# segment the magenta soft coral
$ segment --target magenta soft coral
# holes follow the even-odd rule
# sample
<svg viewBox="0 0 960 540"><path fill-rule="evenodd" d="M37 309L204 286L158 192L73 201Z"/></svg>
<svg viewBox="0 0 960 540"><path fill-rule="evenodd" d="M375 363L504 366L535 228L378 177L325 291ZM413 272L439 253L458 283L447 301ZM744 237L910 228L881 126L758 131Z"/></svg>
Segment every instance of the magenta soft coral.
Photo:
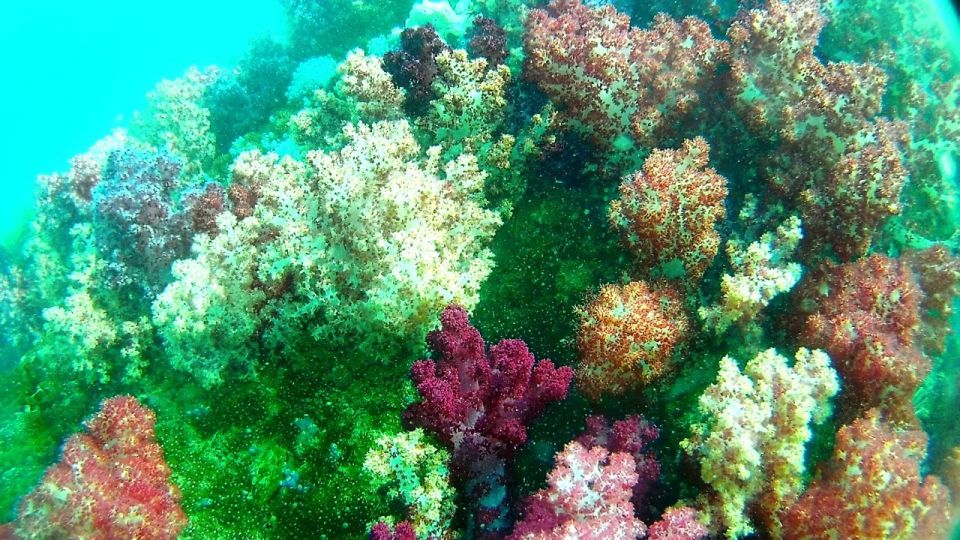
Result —
<svg viewBox="0 0 960 540"><path fill-rule="evenodd" d="M131 396L119 396L103 401L100 412L85 423L88 433L73 435L64 446L60 463L50 468L37 488L23 499L17 519L0 533L0 538L135 538L145 540L175 539L188 521L180 506L180 492L170 481L170 472L154 434L155 414Z"/></svg>
<svg viewBox="0 0 960 540"><path fill-rule="evenodd" d="M373 526L369 535L369 540L418 540L412 524L406 521L402 521L393 527L384 522L380 522Z"/></svg>
<svg viewBox="0 0 960 540"><path fill-rule="evenodd" d="M451 449L454 480L464 488L469 507L471 534L481 537L498 537L506 527L509 507L506 490L507 465L527 436L526 429L543 411L547 404L564 399L574 373L569 367L556 368L549 360L536 361L524 343L518 340L504 340L487 350L479 331L470 325L466 311L458 306L449 306L441 316L442 328L428 335L428 343L439 359L417 361L411 369L412 378L423 400L409 407L405 414L406 423L432 431Z"/></svg>

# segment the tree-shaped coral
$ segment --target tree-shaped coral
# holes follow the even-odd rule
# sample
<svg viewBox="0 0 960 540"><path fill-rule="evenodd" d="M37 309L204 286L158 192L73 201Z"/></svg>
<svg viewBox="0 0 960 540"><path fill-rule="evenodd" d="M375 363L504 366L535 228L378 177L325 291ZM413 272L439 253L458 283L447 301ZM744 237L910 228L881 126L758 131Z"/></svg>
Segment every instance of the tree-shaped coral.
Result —
<svg viewBox="0 0 960 540"><path fill-rule="evenodd" d="M450 306L441 315L441 329L430 333L427 341L439 357L439 361L422 360L414 364L410 374L423 400L410 406L405 414L407 422L436 434L451 451L453 479L463 489L469 513L469 533L484 538L498 538L508 525L509 502L506 482L509 463L527 437L527 426L539 417L549 403L564 399L574 372L568 367L557 368L548 360L536 361L524 343L518 340L503 340L488 350L479 332L469 324L466 311L458 306Z"/></svg>
<svg viewBox="0 0 960 540"><path fill-rule="evenodd" d="M146 540L175 539L188 522L180 506L180 492L170 481L170 472L154 434L155 414L131 396L119 396L104 401L99 412L85 423L88 433L71 436L63 448L61 462L49 469L38 487L22 500L18 517L8 528L13 538L138 538ZM0 538L5 534L0 527Z"/></svg>
<svg viewBox="0 0 960 540"><path fill-rule="evenodd" d="M756 529L746 513L750 505L756 505L755 515L775 536L781 532L780 515L801 493L804 468L804 446L811 436L810 424L825 422L830 410L830 400L838 389L838 381L829 359L822 351L798 350L793 366L788 366L787 359L772 349L759 353L742 372L734 359L725 356L721 361L717 382L706 389L700 399L700 411L707 417L703 423L694 425L692 436L681 443L684 450L700 460L702 478L712 490L704 499L704 506L709 510L714 530L735 538L749 534Z"/></svg>

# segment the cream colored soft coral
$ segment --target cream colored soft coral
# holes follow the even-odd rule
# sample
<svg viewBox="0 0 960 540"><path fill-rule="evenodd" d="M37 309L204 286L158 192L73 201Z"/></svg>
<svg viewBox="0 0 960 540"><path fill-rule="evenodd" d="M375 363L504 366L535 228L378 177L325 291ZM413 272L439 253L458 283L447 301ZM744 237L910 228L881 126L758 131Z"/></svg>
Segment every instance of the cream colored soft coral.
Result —
<svg viewBox="0 0 960 540"><path fill-rule="evenodd" d="M450 457L447 451L430 443L420 428L413 431L381 436L367 454L363 466L364 471L370 475L373 489L388 485L387 495L392 499L399 501L407 507L408 516L403 516L409 520L420 538L446 538L455 510L454 499L457 494L449 482L448 464ZM386 522L390 517L380 518Z"/></svg>
<svg viewBox="0 0 960 540"><path fill-rule="evenodd" d="M685 452L700 459L702 479L712 488L710 494L701 499L701 505L712 520L715 530L735 538L751 533L755 529L747 513L749 506L756 505L755 515L775 537L779 536L781 515L801 492L804 467L804 446L811 436L809 424L825 422L830 410L830 401L839 389L837 376L826 353L800 349L795 356L795 362L789 367L787 358L770 349L759 354L741 370L734 359L725 356L721 361L717 382L707 388L700 399L700 411L706 417L703 423L693 425L693 435L680 443Z"/></svg>
<svg viewBox="0 0 960 540"><path fill-rule="evenodd" d="M176 369L191 373L205 386L209 387L222 382L224 370L230 367L248 373L252 371L255 353L251 340L261 323L257 307L265 298L264 293L253 285L257 261L256 240L262 232L260 221L252 217L239 221L228 211L217 218L218 234L214 239L202 234L195 238L192 258L175 262L172 271L174 280L155 300L153 306L153 320L163 341L171 365Z"/></svg>
<svg viewBox="0 0 960 540"><path fill-rule="evenodd" d="M436 146L422 151L406 121L348 125L343 134L346 145L338 151L310 151L306 163L256 151L240 154L233 167L233 182L258 194L251 216L239 221L227 211L218 218L219 235L212 239L201 234L195 241L194 258L174 263L174 281L154 303L154 319L178 369L193 372L207 385L218 384L227 365L251 372L259 345L271 351L291 349L308 337L332 348L355 347L377 355L389 354L385 347L404 341L420 343L444 307L453 302L470 308L477 303L480 286L493 267L492 254L486 246L501 222L495 213L484 208L483 191L485 176L470 153L444 163Z"/></svg>
<svg viewBox="0 0 960 540"><path fill-rule="evenodd" d="M181 78L161 81L154 90L147 94L148 107L144 113L137 113L134 119L132 132L135 136L184 158L184 181L193 180L213 158L215 153L215 139L210 122L210 111L201 104L204 92L220 75L219 69L214 67L201 71L191 66Z"/></svg>
<svg viewBox="0 0 960 540"><path fill-rule="evenodd" d="M505 89L510 80L510 70L502 65L489 70L485 59L470 60L465 50L459 49L440 53L437 58L438 75L432 86L438 97L432 101L427 114L418 121L418 126L432 136L434 143L442 146L446 154L456 155L462 152L485 154L491 144L495 143L494 136L505 120L506 108Z"/></svg>
<svg viewBox="0 0 960 540"><path fill-rule="evenodd" d="M405 92L395 85L391 76L384 71L381 57L365 54L362 49L355 49L347 55L345 60L338 68L340 80L337 86L338 93L353 99L362 118L373 120L378 119L393 119L401 117L405 98Z"/></svg>
<svg viewBox="0 0 960 540"><path fill-rule="evenodd" d="M433 323L437 314L450 302L470 308L477 303L480 285L492 269L492 256L486 245L501 222L494 213L483 208L484 175L473 156L465 153L441 166L438 148L429 148L424 159L420 157L420 149L406 120L346 127L345 134L350 143L339 152L312 152L308 157L317 189L318 217L317 229L327 233L331 257L325 261L332 274L337 301L326 307L333 315L330 327L318 327L317 336L327 334L342 323L369 330L372 335L382 331L419 334Z"/></svg>
<svg viewBox="0 0 960 540"><path fill-rule="evenodd" d="M364 122L369 123L388 120L396 120L404 117L405 91L395 85L391 76L384 70L382 60L379 56L365 54L362 49L354 49L337 68L338 78L332 89L317 89L311 97L305 100L302 108L290 117L288 125L294 138L301 144L314 148L321 147L326 148L341 143L343 126L351 123Z"/></svg>
<svg viewBox="0 0 960 540"><path fill-rule="evenodd" d="M727 240L726 249L734 274L724 274L721 283L721 297L718 304L699 308L699 314L707 328L721 334L733 324L753 323L756 316L776 295L790 290L799 281L803 270L798 263L788 261L796 249L803 235L801 219L793 215L778 226L775 235L768 231L762 235L760 239L745 246L742 241L735 239Z"/></svg>

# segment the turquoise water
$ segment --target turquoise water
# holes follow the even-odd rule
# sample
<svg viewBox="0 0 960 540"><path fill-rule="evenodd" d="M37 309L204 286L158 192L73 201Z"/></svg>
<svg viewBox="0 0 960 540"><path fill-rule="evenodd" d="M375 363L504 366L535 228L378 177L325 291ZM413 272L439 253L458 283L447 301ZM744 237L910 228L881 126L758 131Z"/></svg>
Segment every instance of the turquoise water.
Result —
<svg viewBox="0 0 960 540"><path fill-rule="evenodd" d="M67 538L371 538L381 540L668 538L958 538L960 507L960 343L956 305L960 289L960 20L949 3L924 0L653 1L603 0L282 0L258 2L51 2L11 2L0 21L0 45L8 54L0 101L5 157L0 230L0 539Z"/></svg>

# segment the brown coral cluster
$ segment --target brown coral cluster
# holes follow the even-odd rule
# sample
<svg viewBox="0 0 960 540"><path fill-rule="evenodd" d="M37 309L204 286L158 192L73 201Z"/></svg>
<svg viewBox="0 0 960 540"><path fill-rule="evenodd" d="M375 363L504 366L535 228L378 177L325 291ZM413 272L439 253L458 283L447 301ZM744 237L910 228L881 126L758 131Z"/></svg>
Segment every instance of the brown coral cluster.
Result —
<svg viewBox="0 0 960 540"><path fill-rule="evenodd" d="M901 261L880 255L874 255L854 263L826 266L804 280L800 287L801 311L809 314L802 324L801 340L808 346L822 348L828 352L845 383L841 402L849 415L855 416L872 407L878 407L893 420L912 424L916 422L912 397L930 370L930 362L919 349L916 339L920 321L920 307L923 295L910 268Z"/></svg>
<svg viewBox="0 0 960 540"><path fill-rule="evenodd" d="M800 0L791 2L772 1L762 9L743 11L729 29L731 71L728 92L733 106L754 132L776 145L765 166L764 174L772 188L794 199L801 212L809 240L829 248L844 261L867 254L875 232L886 219L900 212L899 196L907 178L901 150L909 143L904 125L878 117L887 80L884 71L875 65L849 62L821 62L813 52L826 19L821 12L819 0Z"/></svg>
<svg viewBox="0 0 960 540"><path fill-rule="evenodd" d="M889 538L944 538L950 524L949 493L936 476L921 477L920 464L925 454L926 436L922 431L901 431L884 421L877 410L871 410L865 416L840 429L833 457L824 475L813 483L799 501L784 516L785 539L842 538L874 539Z"/></svg>
<svg viewBox="0 0 960 540"><path fill-rule="evenodd" d="M643 272L670 277L681 277L693 284L698 282L717 253L721 239L715 228L715 223L726 215L724 203L727 193L727 180L708 165L709 146L702 137L690 140L686 140L679 150L656 150L646 159L641 170L626 178L620 187L620 198L612 203L609 215L611 223L621 233L623 241L635 254Z"/></svg>

